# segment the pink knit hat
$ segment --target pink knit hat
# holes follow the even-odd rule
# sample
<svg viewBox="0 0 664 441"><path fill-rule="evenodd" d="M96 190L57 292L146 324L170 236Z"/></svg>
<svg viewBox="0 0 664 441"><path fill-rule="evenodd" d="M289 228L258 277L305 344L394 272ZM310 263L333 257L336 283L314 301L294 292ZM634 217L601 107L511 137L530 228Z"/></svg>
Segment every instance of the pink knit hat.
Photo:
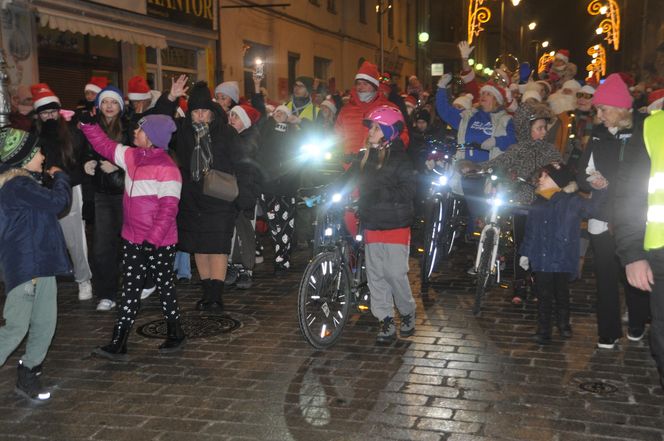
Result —
<svg viewBox="0 0 664 441"><path fill-rule="evenodd" d="M620 76L621 75L615 73L608 76L602 84L598 86L592 100L594 106L605 105L628 109L632 108L633 99L626 84Z"/></svg>

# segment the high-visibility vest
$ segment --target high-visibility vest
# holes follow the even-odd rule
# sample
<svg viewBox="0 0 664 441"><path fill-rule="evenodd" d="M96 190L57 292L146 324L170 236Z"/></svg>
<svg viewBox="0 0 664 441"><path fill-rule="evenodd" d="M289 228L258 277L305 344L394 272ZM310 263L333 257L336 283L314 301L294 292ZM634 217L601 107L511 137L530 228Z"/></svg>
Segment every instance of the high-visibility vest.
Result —
<svg viewBox="0 0 664 441"><path fill-rule="evenodd" d="M660 111L653 114L646 119L644 125L644 139L647 150L651 160L651 166L648 190L648 204L647 221L644 242L644 250L656 249L664 247L664 111Z"/></svg>
<svg viewBox="0 0 664 441"><path fill-rule="evenodd" d="M311 100L302 110L298 116L302 119L306 119L311 121L315 121L317 116L318 110ZM294 111L294 105L292 101L290 101L285 105L292 111Z"/></svg>

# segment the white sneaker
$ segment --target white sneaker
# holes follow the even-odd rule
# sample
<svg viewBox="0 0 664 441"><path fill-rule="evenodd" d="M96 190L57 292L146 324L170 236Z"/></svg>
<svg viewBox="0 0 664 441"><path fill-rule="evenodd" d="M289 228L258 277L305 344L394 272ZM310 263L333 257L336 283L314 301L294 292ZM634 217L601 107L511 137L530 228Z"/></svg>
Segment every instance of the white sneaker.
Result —
<svg viewBox="0 0 664 441"><path fill-rule="evenodd" d="M116 302L113 301L109 299L102 299L98 304L96 310L99 311L109 311L113 309L116 305Z"/></svg>
<svg viewBox="0 0 664 441"><path fill-rule="evenodd" d="M93 296L91 283L88 279L88 281L81 282L77 285L79 286L78 297L80 301L90 300Z"/></svg>
<svg viewBox="0 0 664 441"><path fill-rule="evenodd" d="M148 297L156 291L156 284L155 286L151 286L153 287L143 289L141 293L141 300L147 299Z"/></svg>

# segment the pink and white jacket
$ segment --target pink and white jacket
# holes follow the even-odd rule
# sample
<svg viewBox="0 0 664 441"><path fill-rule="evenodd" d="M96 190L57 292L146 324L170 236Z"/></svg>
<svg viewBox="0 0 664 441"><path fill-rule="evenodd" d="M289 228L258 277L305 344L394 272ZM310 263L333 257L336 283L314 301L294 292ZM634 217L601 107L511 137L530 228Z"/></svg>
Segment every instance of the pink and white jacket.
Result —
<svg viewBox="0 0 664 441"><path fill-rule="evenodd" d="M180 171L170 156L161 148L140 148L125 146L110 139L98 125L81 124L81 129L94 149L101 155L125 171L125 188L123 200L123 218L122 237L135 244L141 244L146 241L158 247L176 244L178 240L176 220L182 184Z"/></svg>

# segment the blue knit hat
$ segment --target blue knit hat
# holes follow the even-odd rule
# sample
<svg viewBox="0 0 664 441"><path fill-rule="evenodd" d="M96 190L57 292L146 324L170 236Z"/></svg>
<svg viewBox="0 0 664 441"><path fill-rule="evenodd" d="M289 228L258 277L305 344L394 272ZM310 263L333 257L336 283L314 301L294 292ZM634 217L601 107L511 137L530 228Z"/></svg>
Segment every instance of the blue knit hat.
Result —
<svg viewBox="0 0 664 441"><path fill-rule="evenodd" d="M155 114L153 115L148 115L140 119L137 127L144 131L148 138L155 147L161 148L164 150L168 150L168 146L171 138L171 134L177 129L173 120L170 116Z"/></svg>
<svg viewBox="0 0 664 441"><path fill-rule="evenodd" d="M121 114L124 110L124 102L123 95L122 91L117 88L113 86L107 86L98 93L95 99L95 103L94 104L97 109L99 109L101 103L104 98L110 98L114 100L119 103Z"/></svg>

